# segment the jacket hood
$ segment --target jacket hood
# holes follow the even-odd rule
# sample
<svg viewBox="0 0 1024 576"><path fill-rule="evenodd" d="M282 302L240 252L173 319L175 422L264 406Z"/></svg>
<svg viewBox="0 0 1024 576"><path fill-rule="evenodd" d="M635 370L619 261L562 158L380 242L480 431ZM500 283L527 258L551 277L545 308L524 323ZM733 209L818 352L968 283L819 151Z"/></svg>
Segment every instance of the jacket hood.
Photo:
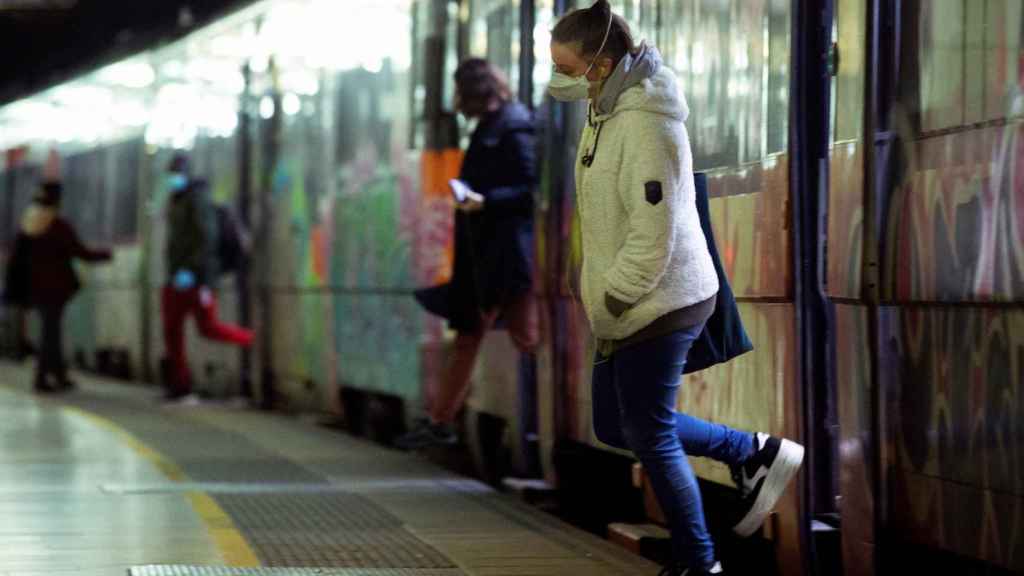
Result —
<svg viewBox="0 0 1024 576"><path fill-rule="evenodd" d="M679 88L675 74L668 67L663 65L661 57L656 48L642 44L637 55L628 55L623 58L605 84L595 106L598 122L626 110L638 110L662 115L675 120L685 121L689 112L685 99Z"/></svg>
<svg viewBox="0 0 1024 576"><path fill-rule="evenodd" d="M33 202L26 210L22 218L21 225L21 231L29 237L37 237L47 232L58 216L58 211L56 207L41 205Z"/></svg>

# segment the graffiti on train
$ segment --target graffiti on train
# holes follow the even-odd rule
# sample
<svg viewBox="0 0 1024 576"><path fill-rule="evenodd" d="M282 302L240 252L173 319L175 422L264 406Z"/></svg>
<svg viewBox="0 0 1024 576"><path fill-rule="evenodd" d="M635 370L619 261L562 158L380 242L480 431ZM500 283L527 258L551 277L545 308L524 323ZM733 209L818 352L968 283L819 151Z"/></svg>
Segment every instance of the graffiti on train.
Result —
<svg viewBox="0 0 1024 576"><path fill-rule="evenodd" d="M893 459L896 488L893 510L898 523L930 544L1024 569L1024 541L1019 536L1024 528L1024 402L1024 311L993 308L928 308L886 309L882 324L882 387L892 400L887 419L893 423L896 441Z"/></svg>
<svg viewBox="0 0 1024 576"><path fill-rule="evenodd" d="M952 301L1014 301L1024 297L1024 170L1019 161L1024 153L1024 125L1015 122L1009 125L969 131L915 142L904 149L907 174L896 188L889 204L885 288L889 297L899 300Z"/></svg>

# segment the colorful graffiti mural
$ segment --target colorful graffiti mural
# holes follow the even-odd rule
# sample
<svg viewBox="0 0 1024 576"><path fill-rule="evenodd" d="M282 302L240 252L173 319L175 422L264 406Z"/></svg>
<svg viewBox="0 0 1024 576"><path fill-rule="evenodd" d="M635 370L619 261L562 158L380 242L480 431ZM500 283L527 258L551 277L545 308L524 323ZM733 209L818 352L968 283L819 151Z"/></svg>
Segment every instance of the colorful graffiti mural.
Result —
<svg viewBox="0 0 1024 576"><path fill-rule="evenodd" d="M890 511L894 537L977 558L1015 570L1024 570L1024 405L1024 311L993 308L946 308L909 306L882 310L882 383L888 406L886 417L895 444L889 465L891 469Z"/></svg>
<svg viewBox="0 0 1024 576"><path fill-rule="evenodd" d="M913 141L904 147L907 167L906 176L893 192L889 205L884 290L888 298L899 300L958 302L965 301L1017 301L1024 298L1024 171L1020 166L1024 153L1024 124L1014 122L1008 125L961 132L952 135Z"/></svg>

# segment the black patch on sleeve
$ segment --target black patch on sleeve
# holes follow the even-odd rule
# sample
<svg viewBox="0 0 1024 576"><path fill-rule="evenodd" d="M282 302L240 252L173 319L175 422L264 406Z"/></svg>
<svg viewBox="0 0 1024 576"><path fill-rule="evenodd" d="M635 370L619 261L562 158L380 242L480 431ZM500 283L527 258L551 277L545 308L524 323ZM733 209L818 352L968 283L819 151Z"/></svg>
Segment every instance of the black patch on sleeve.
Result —
<svg viewBox="0 0 1024 576"><path fill-rule="evenodd" d="M659 181L650 181L645 183L645 197L648 203L652 205L656 205L660 203L663 197L662 186Z"/></svg>

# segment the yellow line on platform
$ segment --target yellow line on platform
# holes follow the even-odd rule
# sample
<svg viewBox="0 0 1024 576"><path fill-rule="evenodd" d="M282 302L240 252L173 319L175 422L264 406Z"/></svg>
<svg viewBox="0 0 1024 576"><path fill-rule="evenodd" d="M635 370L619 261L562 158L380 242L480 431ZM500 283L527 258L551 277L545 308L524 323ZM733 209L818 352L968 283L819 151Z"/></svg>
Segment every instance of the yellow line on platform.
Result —
<svg viewBox="0 0 1024 576"><path fill-rule="evenodd" d="M185 494L191 506L204 524L228 566L237 567L260 567L261 563L253 550L225 511L206 493L191 490ZM112 420L75 407L61 406L63 410L86 419L96 425L113 433L130 448L157 468L169 479L174 482L186 482L189 478L174 462L139 440L132 434Z"/></svg>

